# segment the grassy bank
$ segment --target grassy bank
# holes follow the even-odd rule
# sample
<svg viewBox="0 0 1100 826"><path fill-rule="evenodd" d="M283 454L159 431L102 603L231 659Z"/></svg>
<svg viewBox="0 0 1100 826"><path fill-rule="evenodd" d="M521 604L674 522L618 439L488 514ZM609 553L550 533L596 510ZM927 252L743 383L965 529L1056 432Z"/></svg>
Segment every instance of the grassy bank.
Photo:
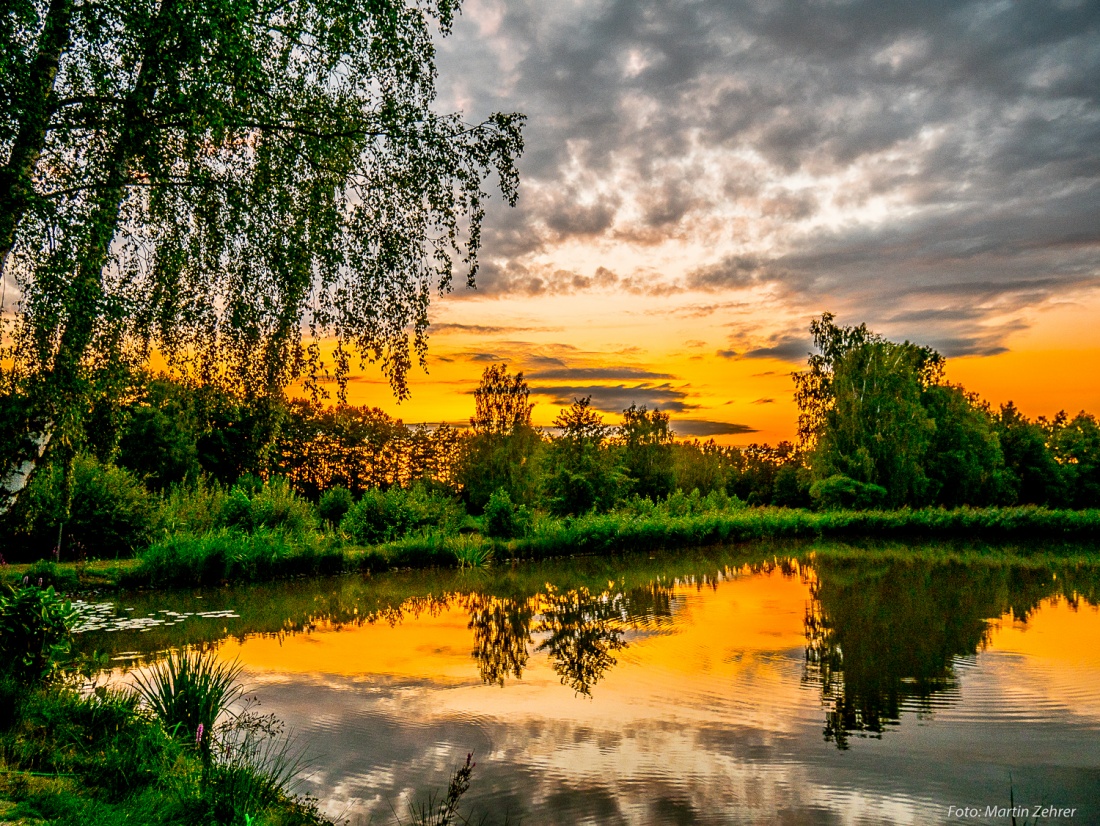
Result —
<svg viewBox="0 0 1100 826"><path fill-rule="evenodd" d="M727 508L675 515L657 506L644 513L624 511L561 519L542 517L534 519L521 536L505 539L432 527L404 537L369 546L354 544L338 533L291 532L262 528L246 531L222 528L199 534L179 533L155 543L133 560L84 566L64 565L10 566L7 577L11 582L24 576L66 589L106 587L185 587L357 572L376 572L406 568L480 566L492 561L545 559L563 556L639 552L775 539L817 538L916 540L974 540L1021 543L1018 550L1048 551L1053 542L1100 542L1100 510L1057 510L1029 507L974 509L970 508L881 511L815 511L779 508Z"/></svg>
<svg viewBox="0 0 1100 826"><path fill-rule="evenodd" d="M297 797L289 789L299 766L276 718L257 715L243 698L238 664L221 664L213 654L176 653L137 681L133 689L115 690L88 680L99 668L99 657L72 656L73 629L79 613L52 589L32 585L0 592L0 822L24 824L44 823L79 826L110 826L136 823L169 826L224 824L228 826L324 826L328 823L311 800Z"/></svg>

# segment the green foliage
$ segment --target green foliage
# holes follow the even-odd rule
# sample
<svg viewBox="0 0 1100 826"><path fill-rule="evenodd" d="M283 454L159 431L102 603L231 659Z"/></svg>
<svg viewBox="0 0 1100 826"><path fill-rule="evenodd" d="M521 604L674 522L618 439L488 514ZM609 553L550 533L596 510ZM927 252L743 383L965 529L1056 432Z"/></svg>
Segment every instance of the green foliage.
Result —
<svg viewBox="0 0 1100 826"><path fill-rule="evenodd" d="M148 543L154 532L157 509L156 500L132 474L115 466L103 464L89 455L78 455L72 463L71 502L66 513L66 494L64 488L64 468L54 464L38 469L26 491L7 518L12 558L36 558L55 552L60 536L62 557L81 556L114 558L119 555L128 556Z"/></svg>
<svg viewBox="0 0 1100 826"><path fill-rule="evenodd" d="M460 535L446 538L446 546L453 555L460 568L468 568L477 569L487 567L493 560L493 550L492 545L476 535Z"/></svg>
<svg viewBox="0 0 1100 826"><path fill-rule="evenodd" d="M648 411L645 405L639 406L633 404L623 412L623 420L618 430L618 450L622 469L626 477L629 492L655 499L666 497L672 491L675 480L673 446L673 434L670 428L669 415L658 410Z"/></svg>
<svg viewBox="0 0 1100 826"><path fill-rule="evenodd" d="M7 678L20 686L28 686L49 680L71 650L71 625L74 619L74 613L70 602L59 597L51 586L44 588L33 585L27 585L17 589L7 588L8 593L0 595L0 678Z"/></svg>
<svg viewBox="0 0 1100 826"><path fill-rule="evenodd" d="M182 411L147 404L134 407L128 411L128 421L120 437L116 462L144 480L147 487L153 490L163 491L172 486L196 481L200 474L197 446L194 435Z"/></svg>
<svg viewBox="0 0 1100 826"><path fill-rule="evenodd" d="M1100 507L1100 424L1092 415L1082 412L1072 419L1060 413L1049 425L1049 442L1051 450L1060 466L1068 506L1077 508Z"/></svg>
<svg viewBox="0 0 1100 826"><path fill-rule="evenodd" d="M232 488L223 505L221 516L221 524L251 532L261 528L276 530L295 537L301 537L316 528L316 519L312 505L293 490L285 479L276 477L264 482L255 477L245 476Z"/></svg>
<svg viewBox="0 0 1100 826"><path fill-rule="evenodd" d="M216 585L227 581L252 582L292 576L334 574L345 568L345 555L328 540L314 533L292 538L281 532L259 527L250 533L223 528L199 535L177 534L156 542L140 555L138 568L130 576L130 583L162 586L185 586Z"/></svg>
<svg viewBox="0 0 1100 826"><path fill-rule="evenodd" d="M726 490L729 482L738 475L737 466L740 453L736 448L720 446L712 439L702 443L697 439L690 442L680 442L673 445L675 487L684 490L699 489L704 495L716 490Z"/></svg>
<svg viewBox="0 0 1100 826"><path fill-rule="evenodd" d="M560 429L560 435L551 442L544 454L543 495L550 513L561 516L581 514L593 510L608 510L622 494L625 479L615 462L615 458L604 444L612 430L602 422L602 417L590 407L591 397L576 400L572 406L561 411L553 424Z"/></svg>
<svg viewBox="0 0 1100 826"><path fill-rule="evenodd" d="M487 367L475 392L476 415L471 418L472 432L463 442L456 475L464 500L474 513L483 511L492 494L499 489L505 489L513 501L526 504L531 503L536 491L536 454L540 446L540 437L532 427L530 417L529 388L521 373L511 376L505 364Z"/></svg>
<svg viewBox="0 0 1100 826"><path fill-rule="evenodd" d="M845 509L863 510L881 508L887 499L888 493L886 489L880 486L860 482L843 475L838 474L814 482L810 489L810 498L818 509L829 509L838 510Z"/></svg>
<svg viewBox="0 0 1100 826"><path fill-rule="evenodd" d="M1065 499L1060 467L1046 443L1046 434L1041 425L1028 419L1011 402L1002 406L993 424L1004 456L1013 501L1022 504L1045 505L1059 505Z"/></svg>
<svg viewBox="0 0 1100 826"><path fill-rule="evenodd" d="M938 385L926 389L921 402L935 423L935 431L924 463L926 474L931 483L932 502L945 506L1005 504L1011 501L1011 487L1002 451L989 410L958 386Z"/></svg>
<svg viewBox="0 0 1100 826"><path fill-rule="evenodd" d="M410 489L392 488L384 492L377 489L368 491L348 512L341 523L340 530L358 544L371 545L398 539L434 528L445 534L455 531L463 515L461 505L450 496L430 489L424 485L417 484Z"/></svg>
<svg viewBox="0 0 1100 826"><path fill-rule="evenodd" d="M354 501L350 492L346 487L337 486L327 490L321 495L317 508L318 517L331 527L339 525L353 505Z"/></svg>
<svg viewBox="0 0 1100 826"><path fill-rule="evenodd" d="M403 4L294 2L268 8L233 1L78 8L74 3L23 4L4 52L2 121L10 156L0 179L0 255L19 286L21 308L13 358L0 361L21 376L32 376L66 441L79 446L88 380L96 367L143 357L153 348L173 364L234 381L256 393L287 384L302 371L315 380L332 369L342 382L350 369L349 348L379 363L400 396L414 355L424 355L430 292L450 286L456 261L472 284L477 267L488 180L494 172L506 201L516 202L522 115L495 113L479 124L437 110L433 37L448 34L458 5L450 0ZM322 365L319 342L332 336L339 344L334 364Z"/></svg>
<svg viewBox="0 0 1100 826"><path fill-rule="evenodd" d="M236 682L242 668L241 664L220 662L215 651L202 652L185 650L181 652L170 652L167 658L155 664L148 673L135 675L135 685L138 693L164 727L173 737L195 748L206 762L212 757L217 721L244 692Z"/></svg>
<svg viewBox="0 0 1100 826"><path fill-rule="evenodd" d="M499 489L491 495L484 512L484 521L486 533L491 537L505 539L515 538L525 535L531 527L531 514L524 505L514 505L506 490Z"/></svg>
<svg viewBox="0 0 1100 826"><path fill-rule="evenodd" d="M293 798L287 789L299 765L279 735L277 720L252 716L247 710L219 726L207 761L185 737L173 737L132 691L117 692L100 685L87 695L62 687L24 694L9 730L0 734L0 748L6 763L0 782L14 792L16 780L35 772L36 782L11 795L19 803L4 812L5 819L49 822L67 826L87 824L189 826L218 823L239 826L245 822L309 826L326 823L310 801Z"/></svg>
<svg viewBox="0 0 1100 826"><path fill-rule="evenodd" d="M831 387L833 402L825 417L811 461L818 479L843 474L863 484L876 485L886 490L885 506L922 505L928 499L930 483L925 473L924 463L935 431L935 423L922 405L923 372L927 351L912 345L879 340L847 350L834 361Z"/></svg>
<svg viewBox="0 0 1100 826"><path fill-rule="evenodd" d="M228 494L220 484L206 476L200 476L193 485L173 488L162 499L158 521L161 530L166 536L180 533L201 534L213 531L224 523L224 514L227 507Z"/></svg>

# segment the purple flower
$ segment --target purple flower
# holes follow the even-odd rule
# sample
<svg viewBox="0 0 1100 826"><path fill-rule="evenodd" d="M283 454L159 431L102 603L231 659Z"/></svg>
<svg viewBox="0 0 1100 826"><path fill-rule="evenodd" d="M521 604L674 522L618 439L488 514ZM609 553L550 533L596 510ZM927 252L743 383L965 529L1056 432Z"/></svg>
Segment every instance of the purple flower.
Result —
<svg viewBox="0 0 1100 826"><path fill-rule="evenodd" d="M197 728L195 740L196 746L201 746L201 743L204 731L204 725L201 723L199 723Z"/></svg>

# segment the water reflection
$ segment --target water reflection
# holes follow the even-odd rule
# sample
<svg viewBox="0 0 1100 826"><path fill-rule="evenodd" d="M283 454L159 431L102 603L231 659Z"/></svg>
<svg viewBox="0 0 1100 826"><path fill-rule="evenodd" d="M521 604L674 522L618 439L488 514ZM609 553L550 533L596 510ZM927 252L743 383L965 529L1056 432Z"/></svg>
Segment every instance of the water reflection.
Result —
<svg viewBox="0 0 1100 826"><path fill-rule="evenodd" d="M1063 596L1074 608L1083 597L1077 587L1085 586L1084 599L1095 598L1096 569L1069 568L1061 570L1012 566L940 564L917 561L894 561L876 564L865 560L816 560L805 622L807 644L804 682L819 684L826 709L824 737L841 749L848 749L851 735L881 737L888 727L898 724L903 709L926 715L953 701L957 695L959 663L985 649L990 640L990 621L1005 615L1025 621L1046 598Z"/></svg>
<svg viewBox="0 0 1100 826"><path fill-rule="evenodd" d="M531 622L535 613L532 600L504 599L476 592L466 596L464 602L470 617L468 627L474 634L474 647L472 655L477 662L481 680L487 684L496 684L503 687L507 677L521 678L529 657L528 648L531 641Z"/></svg>
<svg viewBox="0 0 1100 826"><path fill-rule="evenodd" d="M210 645L228 636L242 643L254 636L283 637L362 625L397 625L459 608L466 613L474 667L482 683L503 687L508 680L522 680L533 655L544 653L562 685L586 697L617 664L630 630L644 635L674 626L685 587L716 591L731 578L775 573L807 582L809 590L804 616L805 656L801 683L818 689L824 710L823 738L846 750L852 737L880 737L908 711L927 716L957 700L960 667L988 646L991 621L1005 615L1025 621L1043 601L1056 596L1074 608L1081 602L1096 606L1100 569L1096 564L1045 564L987 560L971 562L906 558L905 554L821 553L821 548L790 555L741 560L720 557L686 565L675 560L610 562L583 561L568 568L544 566L471 580L440 572L394 577L377 583L349 578L331 581L319 591L316 583L287 583L246 589L152 597L142 608L86 605L82 648L113 653L117 664L140 664L179 644ZM627 565L617 579L606 577L607 564Z"/></svg>

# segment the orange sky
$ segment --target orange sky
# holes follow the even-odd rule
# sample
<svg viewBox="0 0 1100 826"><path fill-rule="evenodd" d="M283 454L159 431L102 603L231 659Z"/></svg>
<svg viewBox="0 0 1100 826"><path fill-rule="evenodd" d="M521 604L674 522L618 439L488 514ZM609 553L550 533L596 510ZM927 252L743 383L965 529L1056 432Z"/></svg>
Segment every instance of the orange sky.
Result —
<svg viewBox="0 0 1100 826"><path fill-rule="evenodd" d="M428 374L415 367L410 376L411 398L398 404L378 370L369 364L349 385L349 403L377 406L410 424L441 421L463 425L473 412L472 392L485 366L496 361L506 361L513 371L523 370L532 386L533 420L538 426L550 426L570 388L575 395L612 386L621 397L670 411L673 422L704 422L745 426L750 432L713 434L720 443L774 442L795 437L796 416L790 374L801 364L776 358L729 356L768 345L786 330L806 329L813 312L800 315L768 295L742 295L732 299L688 294L659 297L609 293L501 298L448 296L432 307L434 330L429 343ZM947 376L995 405L1012 400L1029 416L1052 415L1059 410L1100 412L1100 294L1090 293L1080 301L1045 305L1027 314L1018 331L1006 338L1007 353L949 358ZM627 401L604 405L606 421L614 422ZM837 316L840 323L856 324L863 318ZM621 369L635 371L623 379Z"/></svg>

